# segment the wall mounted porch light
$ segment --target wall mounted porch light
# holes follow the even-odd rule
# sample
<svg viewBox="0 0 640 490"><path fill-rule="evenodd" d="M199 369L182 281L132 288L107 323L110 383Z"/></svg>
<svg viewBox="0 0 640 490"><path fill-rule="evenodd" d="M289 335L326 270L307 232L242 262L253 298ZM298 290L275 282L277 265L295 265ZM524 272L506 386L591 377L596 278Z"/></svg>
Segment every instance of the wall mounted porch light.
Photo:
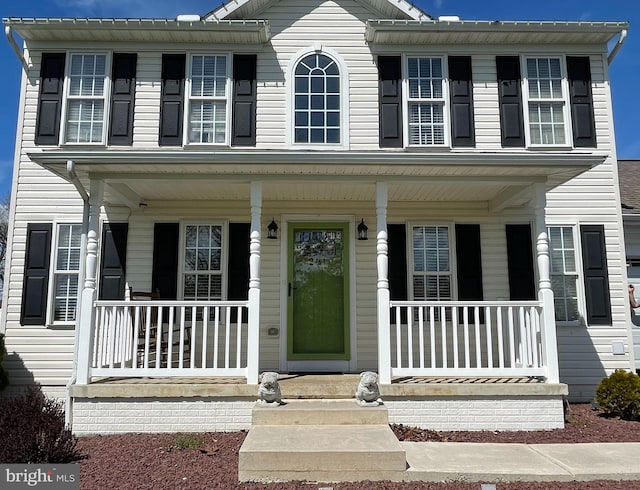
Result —
<svg viewBox="0 0 640 490"><path fill-rule="evenodd" d="M272 220L267 227L267 238L270 239L277 239L278 237L278 226L273 217Z"/></svg>
<svg viewBox="0 0 640 490"><path fill-rule="evenodd" d="M358 234L358 240L368 240L368 228L364 222L364 221L363 217L361 221L357 228Z"/></svg>

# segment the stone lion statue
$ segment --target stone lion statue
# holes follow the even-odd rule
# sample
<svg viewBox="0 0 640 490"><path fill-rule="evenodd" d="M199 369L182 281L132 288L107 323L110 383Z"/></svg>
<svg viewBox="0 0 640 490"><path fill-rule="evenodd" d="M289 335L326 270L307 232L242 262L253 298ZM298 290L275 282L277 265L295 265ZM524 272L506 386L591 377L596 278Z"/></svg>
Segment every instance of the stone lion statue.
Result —
<svg viewBox="0 0 640 490"><path fill-rule="evenodd" d="M380 397L379 387L377 382L378 378L377 373L369 371L365 371L360 374L360 379L355 396L358 404L362 406L377 406L383 403Z"/></svg>
<svg viewBox="0 0 640 490"><path fill-rule="evenodd" d="M257 403L273 405L278 405L282 404L281 392L278 381L278 373L274 372L264 372L258 390L259 399Z"/></svg>

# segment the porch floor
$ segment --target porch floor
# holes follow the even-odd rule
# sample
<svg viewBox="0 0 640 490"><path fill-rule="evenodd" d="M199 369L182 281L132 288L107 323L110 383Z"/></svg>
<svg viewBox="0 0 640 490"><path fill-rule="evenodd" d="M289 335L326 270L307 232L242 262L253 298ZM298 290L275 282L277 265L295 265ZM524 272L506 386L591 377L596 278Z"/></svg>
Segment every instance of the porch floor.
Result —
<svg viewBox="0 0 640 490"><path fill-rule="evenodd" d="M235 398L257 398L257 385L247 385L244 377L226 377L204 378L200 377L132 378L120 378L110 377L96 380L88 385L75 385L71 387L71 396L81 398L145 398L149 397L170 398L197 397ZM431 397L508 396L525 396L568 395L566 384L549 384L543 378L531 377L398 377L393 379L391 385L380 385L382 398ZM279 374L279 381L283 399L309 398L353 398L359 381L359 374L299 374Z"/></svg>

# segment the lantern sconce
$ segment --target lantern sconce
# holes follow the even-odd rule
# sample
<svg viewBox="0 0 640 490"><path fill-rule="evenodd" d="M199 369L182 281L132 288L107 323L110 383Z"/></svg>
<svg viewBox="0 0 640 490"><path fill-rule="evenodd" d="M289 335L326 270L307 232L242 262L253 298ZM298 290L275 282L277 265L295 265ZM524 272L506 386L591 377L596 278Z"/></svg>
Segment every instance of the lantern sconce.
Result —
<svg viewBox="0 0 640 490"><path fill-rule="evenodd" d="M277 239L278 237L278 226L273 217L272 220L268 225L267 228L267 238L270 239Z"/></svg>
<svg viewBox="0 0 640 490"><path fill-rule="evenodd" d="M368 228L364 222L364 221L363 217L361 221L357 228L358 236L358 240L368 240Z"/></svg>

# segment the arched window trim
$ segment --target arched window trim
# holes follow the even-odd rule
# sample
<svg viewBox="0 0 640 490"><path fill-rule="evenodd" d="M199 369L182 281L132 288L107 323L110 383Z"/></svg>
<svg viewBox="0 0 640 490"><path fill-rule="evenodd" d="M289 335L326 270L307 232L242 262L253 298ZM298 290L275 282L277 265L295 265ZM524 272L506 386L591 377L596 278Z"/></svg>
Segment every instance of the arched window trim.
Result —
<svg viewBox="0 0 640 490"><path fill-rule="evenodd" d="M335 50L324 46L311 46L300 50L292 57L287 68L286 75L286 82L288 86L287 95L287 121L286 134L288 145L295 148L331 150L329 149L341 150L349 148L349 79L347 67L342 58ZM340 75L340 143L296 143L294 135L294 122L295 100L294 96L295 88L295 71L300 61L310 54L322 54L332 59L337 64Z"/></svg>

